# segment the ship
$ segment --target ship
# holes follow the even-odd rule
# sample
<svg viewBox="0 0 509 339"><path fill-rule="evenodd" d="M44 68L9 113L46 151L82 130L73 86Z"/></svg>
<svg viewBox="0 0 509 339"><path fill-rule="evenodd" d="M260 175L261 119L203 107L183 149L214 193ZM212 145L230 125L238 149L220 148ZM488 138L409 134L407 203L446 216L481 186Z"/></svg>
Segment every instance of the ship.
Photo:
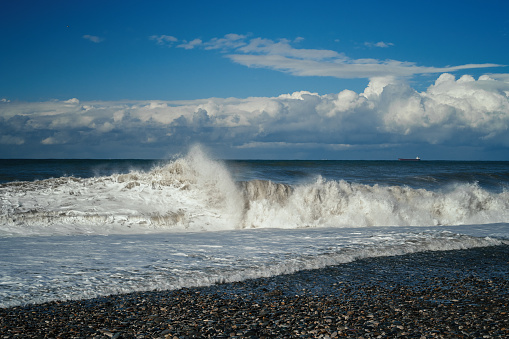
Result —
<svg viewBox="0 0 509 339"><path fill-rule="evenodd" d="M418 156L415 158L398 158L399 161L419 161L421 160Z"/></svg>

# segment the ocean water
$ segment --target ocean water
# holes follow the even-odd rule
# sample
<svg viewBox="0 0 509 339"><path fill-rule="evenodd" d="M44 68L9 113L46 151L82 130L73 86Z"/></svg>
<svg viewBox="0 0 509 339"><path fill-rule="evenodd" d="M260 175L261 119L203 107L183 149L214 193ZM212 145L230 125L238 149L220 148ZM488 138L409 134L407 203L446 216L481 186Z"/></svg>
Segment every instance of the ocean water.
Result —
<svg viewBox="0 0 509 339"><path fill-rule="evenodd" d="M141 160L0 160L0 307L4 307L55 300L78 299L127 292L200 286L282 274L343 263L367 257L397 255L422 251L452 250L509 243L509 162L384 161L221 161L212 159L199 147L194 147L186 154L167 161Z"/></svg>

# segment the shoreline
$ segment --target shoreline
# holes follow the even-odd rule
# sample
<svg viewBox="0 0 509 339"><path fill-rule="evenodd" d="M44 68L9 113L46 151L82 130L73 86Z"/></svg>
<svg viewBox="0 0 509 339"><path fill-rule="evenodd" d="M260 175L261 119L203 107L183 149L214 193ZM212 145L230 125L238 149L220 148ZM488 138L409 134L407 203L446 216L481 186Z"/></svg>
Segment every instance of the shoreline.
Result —
<svg viewBox="0 0 509 339"><path fill-rule="evenodd" d="M90 299L19 306L0 309L0 338L238 338L333 338L337 337L390 338L398 337L415 338L501 338L509 336L509 244L461 250L413 253L399 256L368 258L345 264L284 275L209 286L168 291L138 292Z"/></svg>

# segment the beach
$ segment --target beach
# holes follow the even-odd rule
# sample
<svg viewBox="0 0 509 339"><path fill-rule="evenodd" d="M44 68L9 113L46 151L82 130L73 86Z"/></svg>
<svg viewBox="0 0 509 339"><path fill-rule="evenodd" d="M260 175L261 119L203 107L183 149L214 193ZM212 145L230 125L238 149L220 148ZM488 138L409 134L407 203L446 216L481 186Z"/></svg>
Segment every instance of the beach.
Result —
<svg viewBox="0 0 509 339"><path fill-rule="evenodd" d="M502 245L461 250L425 252L396 256L367 258L344 264L289 274L197 288L187 288L170 291L139 292L89 299L20 306L0 309L0 338L333 338L337 337L368 338L501 338L509 336L509 245Z"/></svg>

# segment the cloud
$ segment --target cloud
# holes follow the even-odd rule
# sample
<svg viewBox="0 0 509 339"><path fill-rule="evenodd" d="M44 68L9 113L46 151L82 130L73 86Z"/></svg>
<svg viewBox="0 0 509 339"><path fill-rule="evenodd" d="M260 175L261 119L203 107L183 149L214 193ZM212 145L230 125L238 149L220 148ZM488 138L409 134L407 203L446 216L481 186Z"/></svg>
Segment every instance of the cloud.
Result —
<svg viewBox="0 0 509 339"><path fill-rule="evenodd" d="M58 140L57 138L53 137L48 137L41 141L41 144L48 145L61 144L66 143L62 140Z"/></svg>
<svg viewBox="0 0 509 339"><path fill-rule="evenodd" d="M234 34L228 34L223 38L214 38L204 44L205 49L210 50L218 49L221 50L230 50L239 48L246 45L245 39L248 37L244 35Z"/></svg>
<svg viewBox="0 0 509 339"><path fill-rule="evenodd" d="M200 39L195 39L191 41L185 41L176 47L188 49L202 48L206 50L220 50L225 56L235 63L252 68L264 68L287 73L297 76L323 76L349 79L360 78L371 78L391 76L396 77L409 77L420 74L427 74L453 72L460 70L499 67L504 65L490 63L480 64L468 64L442 67L428 66L421 66L414 62L391 60L382 60L366 58L362 59L353 59L340 52L324 49L311 49L297 48L292 45L301 42L304 38L298 37L292 41L288 39L280 39L276 41L259 37L250 39L246 35L228 34L221 38L214 38L205 42ZM387 48L395 44L381 41L375 43L366 41L365 45L370 47ZM165 36L152 36L160 44L166 42L160 38ZM173 36L170 43L177 41Z"/></svg>
<svg viewBox="0 0 509 339"><path fill-rule="evenodd" d="M153 35L149 37L150 40L154 40L159 45L167 45L171 46L173 43L178 41L178 39L172 36L166 35Z"/></svg>
<svg viewBox="0 0 509 339"><path fill-rule="evenodd" d="M344 59L343 55L337 52L328 50L304 49L298 49L294 48L290 45L290 41L286 39L282 39L277 42L275 42L269 39L256 38L251 40L248 44L239 48L238 51L251 55L266 56L280 56L305 60L322 60L331 59L338 60Z"/></svg>
<svg viewBox="0 0 509 339"><path fill-rule="evenodd" d="M388 43L381 41L376 43L370 42L365 42L364 45L370 47L374 47L387 48L395 45L392 43Z"/></svg>
<svg viewBox="0 0 509 339"><path fill-rule="evenodd" d="M105 40L106 39L97 36L89 35L83 35L83 38L90 41L95 43L99 43Z"/></svg>
<svg viewBox="0 0 509 339"><path fill-rule="evenodd" d="M203 43L201 39L195 39L189 42L185 41L184 42L184 43L177 46L177 47L187 49L193 49L198 46L202 45L202 43Z"/></svg>
<svg viewBox="0 0 509 339"><path fill-rule="evenodd" d="M419 145L423 150L433 146L487 149L509 149L509 76L502 74L483 75L477 79L467 75L457 78L449 73L444 73L425 91L419 92L397 77L381 77L373 79L361 94L350 90L322 95L306 91L283 94L277 97L218 98L184 101L160 101L82 102L75 98L62 101L38 102L13 102L0 104L0 143L10 145L9 149L40 146L49 147L76 147L76 151L67 156L72 156L85 149L110 150L109 158L122 154L126 157L133 156L133 152L146 156L148 147L161 156L170 149L177 151L191 143L199 142L223 149L254 152L285 150L284 157L299 152L309 152L311 157L317 149L330 152L365 149L377 150L406 145Z"/></svg>
<svg viewBox="0 0 509 339"><path fill-rule="evenodd" d="M429 67L419 66L414 63L408 62L402 62L394 60L358 59L350 59L343 56L330 59L327 58L324 51L320 60L320 52L313 50L310 54L314 53L317 58L300 58L295 56L287 56L279 54L265 54L261 55L253 54L233 54L227 55L231 60L245 66L259 68L266 68L284 72L299 76L327 76L339 78L369 78L389 76L409 77L418 74L423 74L449 72L466 69L496 67L501 66L496 64L472 64L437 68L439 67Z"/></svg>
<svg viewBox="0 0 509 339"><path fill-rule="evenodd" d="M2 136L0 139L0 144L7 145L21 145L25 142L23 138L17 136L7 135L2 135Z"/></svg>
<svg viewBox="0 0 509 339"><path fill-rule="evenodd" d="M76 98L71 98L71 99L63 101L64 103L73 104L79 104L79 100Z"/></svg>

